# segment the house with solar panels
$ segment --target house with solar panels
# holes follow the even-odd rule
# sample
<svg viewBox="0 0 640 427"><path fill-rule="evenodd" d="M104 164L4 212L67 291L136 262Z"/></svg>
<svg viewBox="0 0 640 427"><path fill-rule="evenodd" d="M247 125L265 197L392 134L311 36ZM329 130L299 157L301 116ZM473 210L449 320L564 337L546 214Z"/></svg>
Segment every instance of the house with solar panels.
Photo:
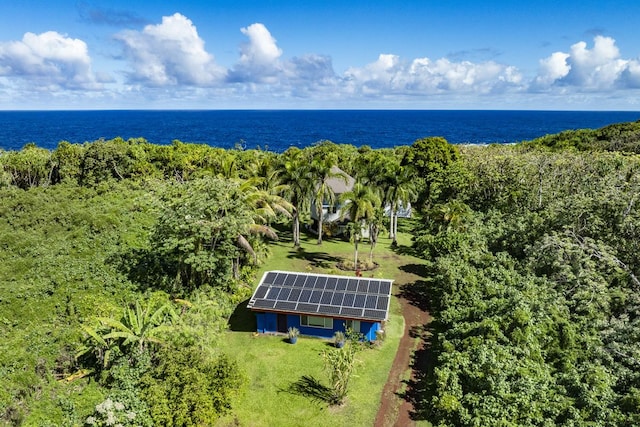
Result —
<svg viewBox="0 0 640 427"><path fill-rule="evenodd" d="M282 271L268 271L262 277L247 306L256 314L257 333L286 333L289 327L297 327L302 335L331 338L336 331L344 331L349 328L362 334L366 340L375 341L377 331L383 330L383 324L388 318L392 286L393 280Z"/></svg>

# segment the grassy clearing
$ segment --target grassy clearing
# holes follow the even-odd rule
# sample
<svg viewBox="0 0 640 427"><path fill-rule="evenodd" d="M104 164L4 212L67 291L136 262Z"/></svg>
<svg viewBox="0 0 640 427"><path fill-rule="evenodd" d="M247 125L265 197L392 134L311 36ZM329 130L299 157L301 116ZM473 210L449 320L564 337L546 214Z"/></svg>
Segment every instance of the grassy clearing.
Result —
<svg viewBox="0 0 640 427"><path fill-rule="evenodd" d="M248 386L233 408L233 414L221 419L216 425L223 426L237 425L246 426L288 426L311 425L316 426L373 425L382 391L404 330L404 322L398 302L394 297L391 304L391 315L386 327L387 338L381 346L358 353L359 364L352 382L346 403L340 407L327 407L327 403L314 401L289 391L289 387L304 375L311 376L327 384L320 352L330 347L329 341L313 338L301 337L296 345L291 345L282 336L255 336L251 331L255 330L252 314L240 306L231 321L232 329L222 341L222 350L236 357L243 366L248 377ZM294 250L285 235L280 242L273 244L271 257L261 269L259 276L266 270L287 270L334 274L354 274L338 270L335 266L336 262L353 255L353 246L347 242L339 239L329 239L320 246L316 244L314 236L305 236L300 250ZM373 259L381 265L377 270L363 273L367 276L394 278L397 286L415 279L411 274L403 270L403 266L414 264L419 261L412 257L399 255L390 249L390 241L381 238ZM368 256L368 247L363 245L362 256ZM408 236L399 243L408 243Z"/></svg>

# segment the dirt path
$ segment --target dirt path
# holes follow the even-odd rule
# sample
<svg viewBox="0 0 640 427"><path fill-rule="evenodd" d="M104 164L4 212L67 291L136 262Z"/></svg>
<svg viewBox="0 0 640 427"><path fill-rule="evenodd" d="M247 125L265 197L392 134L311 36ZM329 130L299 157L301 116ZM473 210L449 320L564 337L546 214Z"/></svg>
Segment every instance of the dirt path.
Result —
<svg viewBox="0 0 640 427"><path fill-rule="evenodd" d="M425 311L412 303L401 293L398 297L405 322L404 333L400 341L398 350L382 393L380 405L375 422L375 427L405 427L414 425L411 415L414 410L412 402L402 395L411 395L411 390L403 390L403 386L411 381L406 380L415 378L416 369L421 361L412 360L415 352L423 349L424 340L416 336L430 320L429 314ZM411 378L403 378L408 369L411 369Z"/></svg>

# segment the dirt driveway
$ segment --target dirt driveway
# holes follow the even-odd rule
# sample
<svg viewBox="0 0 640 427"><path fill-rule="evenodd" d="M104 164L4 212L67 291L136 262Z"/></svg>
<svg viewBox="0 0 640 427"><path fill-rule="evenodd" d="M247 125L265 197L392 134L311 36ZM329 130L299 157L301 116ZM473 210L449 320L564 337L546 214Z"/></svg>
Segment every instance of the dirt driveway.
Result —
<svg viewBox="0 0 640 427"><path fill-rule="evenodd" d="M389 427L393 426L404 427L415 425L410 415L415 411L410 399L403 397L413 395L410 385L420 371L425 371L422 365L425 361L424 358L415 359L415 354L423 354L425 338L424 333L424 327L430 320L430 316L422 304L417 303L411 292L406 290L413 285L406 282L400 285L397 295L405 322L404 334L400 341L398 350L382 393L381 400L374 427Z"/></svg>

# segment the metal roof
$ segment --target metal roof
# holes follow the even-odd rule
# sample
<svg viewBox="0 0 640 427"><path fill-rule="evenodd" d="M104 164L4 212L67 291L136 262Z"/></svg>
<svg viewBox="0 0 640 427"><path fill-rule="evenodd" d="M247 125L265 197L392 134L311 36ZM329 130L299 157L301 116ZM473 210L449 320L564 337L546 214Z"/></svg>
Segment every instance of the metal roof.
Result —
<svg viewBox="0 0 640 427"><path fill-rule="evenodd" d="M360 320L381 321L388 319L389 306L393 280L282 271L269 271L264 274L247 307L253 310L260 311L280 312Z"/></svg>

